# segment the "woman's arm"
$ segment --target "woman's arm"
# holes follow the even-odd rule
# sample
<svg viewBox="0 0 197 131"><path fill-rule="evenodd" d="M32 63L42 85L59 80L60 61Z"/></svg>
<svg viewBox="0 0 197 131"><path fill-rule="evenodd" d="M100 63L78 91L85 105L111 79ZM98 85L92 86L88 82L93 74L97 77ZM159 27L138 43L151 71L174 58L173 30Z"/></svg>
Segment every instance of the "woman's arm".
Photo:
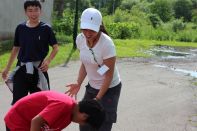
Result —
<svg viewBox="0 0 197 131"><path fill-rule="evenodd" d="M83 82L87 74L86 69L85 71L85 67L83 63L82 62L80 68L77 81L78 85L80 85L80 87Z"/></svg>
<svg viewBox="0 0 197 131"><path fill-rule="evenodd" d="M66 85L66 87L70 87L70 89L64 93L68 93L68 95L72 97L75 96L76 99L76 96L81 86L81 85L83 82L87 74L86 69L85 71L85 66L82 64L84 63L82 63L79 70L77 81L76 83Z"/></svg>
<svg viewBox="0 0 197 131"><path fill-rule="evenodd" d="M109 58L103 61L105 62L103 62L109 69L105 74L104 73L105 77L104 81L96 97L97 100L98 98L98 100L102 98L107 91L110 85L113 78L114 70L115 65L116 57L113 57Z"/></svg>

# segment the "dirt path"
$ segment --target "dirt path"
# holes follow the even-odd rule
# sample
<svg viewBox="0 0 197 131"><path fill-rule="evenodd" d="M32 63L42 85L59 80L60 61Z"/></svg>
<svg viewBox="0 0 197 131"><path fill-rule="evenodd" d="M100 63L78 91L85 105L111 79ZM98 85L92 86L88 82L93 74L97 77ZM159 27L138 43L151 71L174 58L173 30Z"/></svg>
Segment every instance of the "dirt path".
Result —
<svg viewBox="0 0 197 131"><path fill-rule="evenodd" d="M197 99L195 95L197 94L196 87L191 83L195 80L190 76L186 75L182 73L178 73L168 69L169 68L163 68L155 67L156 64L163 65L170 67L186 69L190 70L194 70L197 66L197 62L191 61L171 61L140 59L126 59L122 60L118 60L117 64L121 75L123 86L120 99L118 114L118 122L113 126L113 131L196 131L197 129L194 125L195 123L197 126L197 120L194 115L197 114ZM62 92L66 91L65 84L76 80L77 73L80 63L79 61L71 61L66 68L59 66L49 70L49 73L51 81L51 86L52 90L57 90ZM4 131L4 124L2 119L6 111L9 107L9 104L11 100L11 95L9 91L4 87L6 85L0 85L0 111L1 109L0 116L1 117L0 124L0 131ZM78 131L78 128L76 124L72 124L64 131ZM81 90L78 97L79 101L81 99L84 92L84 90Z"/></svg>

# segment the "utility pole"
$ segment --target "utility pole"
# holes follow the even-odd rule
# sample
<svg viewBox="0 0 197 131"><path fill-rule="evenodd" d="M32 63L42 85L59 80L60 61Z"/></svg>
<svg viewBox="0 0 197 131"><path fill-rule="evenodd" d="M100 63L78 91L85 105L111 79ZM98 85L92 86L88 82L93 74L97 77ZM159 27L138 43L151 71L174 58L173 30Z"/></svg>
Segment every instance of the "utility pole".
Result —
<svg viewBox="0 0 197 131"><path fill-rule="evenodd" d="M115 4L116 0L113 0L112 13L113 15L115 11Z"/></svg>
<svg viewBox="0 0 197 131"><path fill-rule="evenodd" d="M66 67L69 61L72 56L72 55L76 49L77 45L76 47L76 40L78 28L78 4L79 0L76 0L75 7L75 15L74 20L73 35L73 47L69 54L69 55L64 64L63 67Z"/></svg>
<svg viewBox="0 0 197 131"><path fill-rule="evenodd" d="M101 7L101 0L99 0L99 9L98 7L99 11Z"/></svg>
<svg viewBox="0 0 197 131"><path fill-rule="evenodd" d="M78 28L78 1L80 0L76 0L75 7L75 13L74 22L73 35L73 48L76 49L76 40Z"/></svg>

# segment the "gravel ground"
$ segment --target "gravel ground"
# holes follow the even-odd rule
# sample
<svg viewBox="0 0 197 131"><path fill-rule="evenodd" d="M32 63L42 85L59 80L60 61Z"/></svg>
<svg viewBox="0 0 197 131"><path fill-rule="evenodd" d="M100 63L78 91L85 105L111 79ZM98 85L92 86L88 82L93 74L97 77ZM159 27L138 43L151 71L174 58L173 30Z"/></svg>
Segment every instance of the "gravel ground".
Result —
<svg viewBox="0 0 197 131"><path fill-rule="evenodd" d="M121 94L120 99L118 111L118 119L117 123L113 127L113 131L197 131L197 116L196 118L197 110L197 92L196 88L193 83L196 80L188 74L186 74L179 72L174 72L167 67L179 68L189 70L196 70L197 62L189 59L185 60L174 60L156 59L158 58L150 59L146 59L135 58L131 59L119 59L117 64L119 69L123 85ZM80 61L71 61L66 67L60 66L55 67L50 69L49 73L51 85L52 90L56 90L62 92L66 91L65 85L76 80L78 71L80 65ZM4 84L0 84L0 131L5 131L4 125L3 118L6 112L10 106L11 98L11 94ZM78 131L78 126L74 122L63 131ZM84 92L84 88L78 93L78 101L82 98ZM166 66L167 68L154 67L158 65Z"/></svg>

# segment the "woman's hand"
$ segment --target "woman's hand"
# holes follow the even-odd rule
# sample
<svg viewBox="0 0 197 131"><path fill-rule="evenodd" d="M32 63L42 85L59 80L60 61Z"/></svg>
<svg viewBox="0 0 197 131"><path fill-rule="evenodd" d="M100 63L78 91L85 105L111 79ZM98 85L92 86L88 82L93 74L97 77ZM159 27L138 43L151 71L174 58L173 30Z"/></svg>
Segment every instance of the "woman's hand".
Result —
<svg viewBox="0 0 197 131"><path fill-rule="evenodd" d="M68 89L69 90L64 93L69 95L67 96L75 97L76 100L77 98L77 94L80 88L80 85L76 83L72 84L69 84L65 86L70 88Z"/></svg>

